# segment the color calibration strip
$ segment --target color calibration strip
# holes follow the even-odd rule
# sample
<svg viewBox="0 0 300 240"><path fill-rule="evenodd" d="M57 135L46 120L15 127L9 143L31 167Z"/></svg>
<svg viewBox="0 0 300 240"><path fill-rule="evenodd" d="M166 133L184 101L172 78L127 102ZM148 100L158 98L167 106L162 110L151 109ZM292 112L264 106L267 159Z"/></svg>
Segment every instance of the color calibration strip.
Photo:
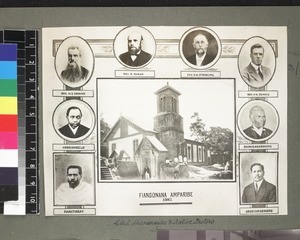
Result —
<svg viewBox="0 0 300 240"><path fill-rule="evenodd" d="M19 155L18 159L19 193L18 201L4 202L4 211L1 212L8 215L35 214L39 214L38 167L39 167L38 160L38 102L37 98L38 94L38 30L4 30L0 32L0 42L7 44L17 44L17 83L18 129L18 151ZM1 209L1 201L0 203L0 211Z"/></svg>
<svg viewBox="0 0 300 240"><path fill-rule="evenodd" d="M18 122L17 93L17 44L0 44L0 202L14 201L18 200Z"/></svg>

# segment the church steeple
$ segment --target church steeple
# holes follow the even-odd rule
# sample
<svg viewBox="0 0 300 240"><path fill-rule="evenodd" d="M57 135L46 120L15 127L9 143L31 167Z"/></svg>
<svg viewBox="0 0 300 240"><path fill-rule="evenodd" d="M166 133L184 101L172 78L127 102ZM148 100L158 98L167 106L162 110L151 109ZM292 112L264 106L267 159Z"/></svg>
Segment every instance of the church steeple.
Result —
<svg viewBox="0 0 300 240"><path fill-rule="evenodd" d="M158 133L157 137L168 150L170 155L167 157L174 158L177 154L177 150L178 144L184 140L183 124L183 120L179 113L179 96L182 94L167 83L166 85L155 92L157 99L157 114L154 119L154 130Z"/></svg>
<svg viewBox="0 0 300 240"><path fill-rule="evenodd" d="M177 91L177 90L170 86L168 82L167 81L167 85L166 85L154 93L157 95L157 113L166 112L173 112L179 114L179 105L178 96L182 94L181 93Z"/></svg>

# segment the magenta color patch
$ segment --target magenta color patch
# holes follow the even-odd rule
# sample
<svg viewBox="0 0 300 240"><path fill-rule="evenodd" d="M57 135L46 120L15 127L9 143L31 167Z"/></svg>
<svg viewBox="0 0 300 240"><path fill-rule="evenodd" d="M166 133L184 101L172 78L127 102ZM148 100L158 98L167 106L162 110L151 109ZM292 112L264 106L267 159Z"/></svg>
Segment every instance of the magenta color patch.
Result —
<svg viewBox="0 0 300 240"><path fill-rule="evenodd" d="M0 149L18 149L18 137L17 132L0 132Z"/></svg>

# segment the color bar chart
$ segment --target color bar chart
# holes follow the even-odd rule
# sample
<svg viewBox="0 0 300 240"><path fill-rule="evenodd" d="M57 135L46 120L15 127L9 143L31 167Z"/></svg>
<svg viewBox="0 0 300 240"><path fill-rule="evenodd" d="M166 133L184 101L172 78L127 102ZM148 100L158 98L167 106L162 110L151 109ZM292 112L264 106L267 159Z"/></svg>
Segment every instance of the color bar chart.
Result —
<svg viewBox="0 0 300 240"><path fill-rule="evenodd" d="M0 117L0 132L5 132L0 137L0 146L2 141L7 147L12 148L17 144L18 148L18 173L17 200L0 201L0 214L11 215L39 214L39 195L38 174L39 170L38 155L38 68L38 30L0 30L0 43L4 43L4 45L16 45L17 60L17 68L16 72L17 76L17 85L9 81L2 81L0 87L0 96L6 97L17 96L17 102L13 102L8 104L17 104L17 117L13 114L6 114L5 119ZM14 139L14 135L6 132L12 132L16 123L18 125L17 138L17 143L9 140ZM1 51L1 55L8 57L11 51L9 49ZM3 109L7 109L9 105L0 103ZM9 192L13 192L12 187ZM11 159L11 157L5 159ZM4 166L4 160L2 161Z"/></svg>
<svg viewBox="0 0 300 240"><path fill-rule="evenodd" d="M18 200L18 121L17 90L17 44L0 44L0 202Z"/></svg>

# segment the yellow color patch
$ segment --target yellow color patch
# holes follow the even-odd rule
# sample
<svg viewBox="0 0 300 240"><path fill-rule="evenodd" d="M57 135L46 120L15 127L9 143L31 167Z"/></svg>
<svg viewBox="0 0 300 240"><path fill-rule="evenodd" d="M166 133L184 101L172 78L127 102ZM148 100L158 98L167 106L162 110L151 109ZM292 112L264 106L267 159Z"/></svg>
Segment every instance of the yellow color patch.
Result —
<svg viewBox="0 0 300 240"><path fill-rule="evenodd" d="M17 97L0 97L0 114L13 114L17 115Z"/></svg>

